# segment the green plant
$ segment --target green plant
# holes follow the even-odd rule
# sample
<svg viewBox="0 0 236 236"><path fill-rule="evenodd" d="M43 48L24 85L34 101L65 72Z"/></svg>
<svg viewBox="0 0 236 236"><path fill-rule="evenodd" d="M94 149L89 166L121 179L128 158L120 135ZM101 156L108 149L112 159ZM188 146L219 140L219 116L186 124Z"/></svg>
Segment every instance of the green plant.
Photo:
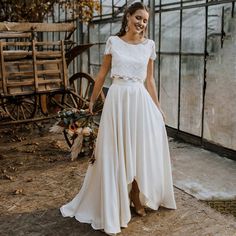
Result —
<svg viewBox="0 0 236 236"><path fill-rule="evenodd" d="M0 0L0 21L19 22L42 22L46 16L54 14L55 6L59 6L63 11L66 11L72 15L74 18L69 20L74 20L78 19L84 22L90 21L94 13L95 12L100 10L100 5L98 0L20 0L22 1L16 0Z"/></svg>

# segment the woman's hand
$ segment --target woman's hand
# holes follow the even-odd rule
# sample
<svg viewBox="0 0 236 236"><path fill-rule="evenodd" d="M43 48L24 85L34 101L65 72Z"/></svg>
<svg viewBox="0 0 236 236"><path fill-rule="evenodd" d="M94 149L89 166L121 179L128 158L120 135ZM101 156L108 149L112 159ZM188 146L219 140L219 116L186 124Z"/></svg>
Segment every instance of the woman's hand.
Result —
<svg viewBox="0 0 236 236"><path fill-rule="evenodd" d="M93 102L89 102L89 111L92 115L93 113L93 109L94 103Z"/></svg>

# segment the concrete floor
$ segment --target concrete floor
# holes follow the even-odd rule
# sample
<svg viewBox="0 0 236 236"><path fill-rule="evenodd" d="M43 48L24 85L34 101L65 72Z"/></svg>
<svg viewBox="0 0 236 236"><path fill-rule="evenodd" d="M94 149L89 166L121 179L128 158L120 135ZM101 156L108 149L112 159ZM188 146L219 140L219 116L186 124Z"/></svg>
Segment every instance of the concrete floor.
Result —
<svg viewBox="0 0 236 236"><path fill-rule="evenodd" d="M0 177L0 236L50 236L105 236L103 232L93 230L90 225L80 223L73 218L63 218L59 211L59 207L77 194L83 182L88 163L85 157L72 162L65 158L68 153L68 149L63 136L53 135L47 131L44 135L28 135L20 142L10 142L11 148L5 144L14 137L19 137L11 132L1 133L5 140L0 147L0 153L6 153L0 156L0 165L3 173L12 176L12 180ZM196 200L222 196L223 198L235 196L235 184L236 163L204 150L187 144L174 141L170 138L170 148L172 161L175 196L177 204L177 210L169 210L161 207L158 211L147 210L148 214L143 218L133 214L127 228L123 228L119 236L236 236L236 218L231 215L223 215L203 202ZM16 189L23 189L23 194L12 194Z"/></svg>
<svg viewBox="0 0 236 236"><path fill-rule="evenodd" d="M184 143L177 142L170 138L170 147L172 162L173 177L174 181L174 185L179 188L190 194L198 199L203 200L209 200L218 199L216 200L236 199L236 162L226 158L220 156L212 152Z"/></svg>

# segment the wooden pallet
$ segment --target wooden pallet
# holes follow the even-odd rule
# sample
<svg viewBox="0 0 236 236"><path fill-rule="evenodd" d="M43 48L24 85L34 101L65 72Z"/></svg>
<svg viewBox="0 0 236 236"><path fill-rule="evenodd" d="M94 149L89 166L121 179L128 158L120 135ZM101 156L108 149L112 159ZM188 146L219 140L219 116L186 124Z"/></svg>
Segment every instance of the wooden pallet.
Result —
<svg viewBox="0 0 236 236"><path fill-rule="evenodd" d="M32 39L32 42L0 42L0 93L2 97L42 93L53 92L67 89L68 83L68 74L65 55L64 41L52 42L38 42Z"/></svg>

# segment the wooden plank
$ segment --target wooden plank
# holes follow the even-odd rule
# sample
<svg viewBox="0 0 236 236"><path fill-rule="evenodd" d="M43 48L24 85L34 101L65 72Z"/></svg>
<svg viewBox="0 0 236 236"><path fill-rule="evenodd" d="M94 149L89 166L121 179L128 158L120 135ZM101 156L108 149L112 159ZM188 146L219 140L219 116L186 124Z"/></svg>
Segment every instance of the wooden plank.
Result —
<svg viewBox="0 0 236 236"><path fill-rule="evenodd" d="M24 77L31 76L32 77L34 73L33 71L19 71L15 72L10 72L7 74L8 80L10 76L11 78L14 77Z"/></svg>
<svg viewBox="0 0 236 236"><path fill-rule="evenodd" d="M58 116L56 115L52 115L50 116L42 117L38 117L34 118L36 117L30 119L20 120L12 120L4 122L0 122L0 126L3 126L16 124L20 124L39 121L45 120L49 120L53 118L55 118Z"/></svg>
<svg viewBox="0 0 236 236"><path fill-rule="evenodd" d="M17 60L26 58L27 56L31 56L32 54L32 52L30 51L3 51L3 53L2 53L5 60Z"/></svg>
<svg viewBox="0 0 236 236"><path fill-rule="evenodd" d="M38 51L36 52L35 50L35 56L38 58L46 58L44 59L51 58L60 58L61 56L61 55L60 51Z"/></svg>
<svg viewBox="0 0 236 236"><path fill-rule="evenodd" d="M63 81L60 79L46 80L42 79L44 80L39 80L38 83L39 85L44 84L54 84L55 83L59 84Z"/></svg>
<svg viewBox="0 0 236 236"><path fill-rule="evenodd" d="M9 82L7 84L8 89L9 87L13 88L14 87L29 86L33 86L34 84L34 78L31 78L31 81L30 79L26 81Z"/></svg>
<svg viewBox="0 0 236 236"><path fill-rule="evenodd" d="M9 75L7 76L9 80L9 77L23 77L32 76L34 75L34 71L19 71L15 72L10 72L6 75ZM37 70L37 75L48 75L61 74L61 70L59 69L57 70Z"/></svg>
<svg viewBox="0 0 236 236"><path fill-rule="evenodd" d="M22 66L29 67L31 66L32 68L33 63L32 65L32 60L17 60L15 61L6 61L5 64L7 67L14 66L14 65L18 65L22 67Z"/></svg>
<svg viewBox="0 0 236 236"><path fill-rule="evenodd" d="M36 56L35 40L33 40L32 43L32 47L33 63L33 68L34 76L35 90L37 93L38 89L38 80L37 71Z"/></svg>
<svg viewBox="0 0 236 236"><path fill-rule="evenodd" d="M39 70L38 69L37 74L40 75L50 75L51 74L52 75L57 74L61 74L61 73L60 69L56 70L41 70L43 71Z"/></svg>
<svg viewBox="0 0 236 236"><path fill-rule="evenodd" d="M4 63L3 48L3 46L1 42L0 43L0 51L1 65L0 64L1 68L2 83L3 93L6 94L7 94L6 79L6 73Z"/></svg>
<svg viewBox="0 0 236 236"><path fill-rule="evenodd" d="M15 65L24 66L26 67L27 65L28 67L33 65L32 59L30 60L19 60L11 61L7 61L6 60L5 65L8 67ZM52 59L54 60L47 59L49 60L46 59L42 60L37 60L36 63L37 65L54 64L62 64L62 59Z"/></svg>
<svg viewBox="0 0 236 236"><path fill-rule="evenodd" d="M0 31L6 31L25 32L33 32L31 31L40 32L71 32L75 30L77 28L72 24L74 23L32 23L26 22L22 23L16 22L0 22Z"/></svg>
<svg viewBox="0 0 236 236"><path fill-rule="evenodd" d="M53 64L61 64L62 63L62 59L56 59L52 60L37 60L36 63L38 65Z"/></svg>
<svg viewBox="0 0 236 236"><path fill-rule="evenodd" d="M63 72L64 88L67 89L68 87L68 73L66 61L65 57L65 53L64 42L65 41L61 40L61 50L63 65Z"/></svg>
<svg viewBox="0 0 236 236"><path fill-rule="evenodd" d="M28 86L33 86L34 84L34 78L30 78L32 79L27 81L9 82L7 84L7 88L19 87ZM38 84L40 85L44 84L48 84L61 83L62 81L61 79L47 80L46 80L43 78L38 78Z"/></svg>
<svg viewBox="0 0 236 236"><path fill-rule="evenodd" d="M9 92L7 97L15 96L20 95L27 95L34 94L34 91L24 91L18 92L20 91L15 92L11 91L13 92Z"/></svg>
<svg viewBox="0 0 236 236"><path fill-rule="evenodd" d="M31 46L31 42L2 42L3 46Z"/></svg>
<svg viewBox="0 0 236 236"><path fill-rule="evenodd" d="M60 41L39 41L41 42L38 41L36 42L35 43L36 46L41 45L39 46L44 45L48 46L51 45L53 46L54 45L60 45Z"/></svg>
<svg viewBox="0 0 236 236"><path fill-rule="evenodd" d="M11 32L0 32L0 39L5 39L20 38L31 38L31 33L27 33Z"/></svg>

